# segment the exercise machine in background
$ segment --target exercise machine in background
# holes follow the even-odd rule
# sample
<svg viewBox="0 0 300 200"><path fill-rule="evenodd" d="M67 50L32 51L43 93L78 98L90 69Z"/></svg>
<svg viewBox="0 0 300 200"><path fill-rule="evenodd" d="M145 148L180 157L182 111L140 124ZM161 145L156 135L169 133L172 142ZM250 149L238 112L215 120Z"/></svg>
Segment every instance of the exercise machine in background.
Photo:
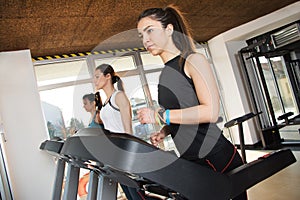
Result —
<svg viewBox="0 0 300 200"><path fill-rule="evenodd" d="M299 20L264 34L257 36L246 41L248 46L241 49L239 53L240 68L242 79L245 80L244 84L245 90L249 98L252 109L256 113L262 111L258 118L258 125L261 129L261 138L262 144L265 149L279 149L284 144L300 144L300 136L299 132L300 120L300 35L300 22ZM296 133L293 138L288 138L284 129L292 130Z"/></svg>

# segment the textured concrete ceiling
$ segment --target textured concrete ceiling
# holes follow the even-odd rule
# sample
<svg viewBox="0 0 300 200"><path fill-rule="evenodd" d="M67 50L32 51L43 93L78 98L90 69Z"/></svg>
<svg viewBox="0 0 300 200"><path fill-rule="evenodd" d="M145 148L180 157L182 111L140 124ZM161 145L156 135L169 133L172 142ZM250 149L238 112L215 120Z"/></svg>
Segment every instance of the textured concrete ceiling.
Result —
<svg viewBox="0 0 300 200"><path fill-rule="evenodd" d="M163 7L172 3L179 7L186 15L193 31L194 39L199 42L204 42L219 34L232 28L260 17L297 1L298 0L187 0L183 1L175 0L105 0L69 0L65 1L49 0L0 0L0 51L7 51L25 49L30 49L33 57L49 55L57 55L91 51L99 48L108 50L114 48L141 47L141 43L136 36L136 31L131 29L136 29L137 17L140 12L147 8L154 7Z"/></svg>

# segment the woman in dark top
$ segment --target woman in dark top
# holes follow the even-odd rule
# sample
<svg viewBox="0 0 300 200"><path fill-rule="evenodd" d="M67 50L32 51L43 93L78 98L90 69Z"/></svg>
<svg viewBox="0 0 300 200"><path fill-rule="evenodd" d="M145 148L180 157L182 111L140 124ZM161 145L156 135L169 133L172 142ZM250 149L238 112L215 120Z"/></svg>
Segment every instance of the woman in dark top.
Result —
<svg viewBox="0 0 300 200"><path fill-rule="evenodd" d="M138 111L138 118L141 123L157 123L161 125L166 125L160 132L151 134L151 142L155 145L162 141L167 134L171 134L177 149L182 157L186 159L208 167L214 170L222 173L227 172L243 164L242 160L234 145L229 142L223 135L221 131L215 124L219 116L219 99L218 90L215 79L209 64L206 59L202 54L196 53L190 34L188 26L180 11L175 6L169 6L163 9L161 8L153 8L145 10L139 17L137 26L139 34L146 49L154 56L160 56L165 65L160 75L158 89L158 99L161 107L155 110L148 108L143 108ZM234 199L247 199L247 195L245 191Z"/></svg>

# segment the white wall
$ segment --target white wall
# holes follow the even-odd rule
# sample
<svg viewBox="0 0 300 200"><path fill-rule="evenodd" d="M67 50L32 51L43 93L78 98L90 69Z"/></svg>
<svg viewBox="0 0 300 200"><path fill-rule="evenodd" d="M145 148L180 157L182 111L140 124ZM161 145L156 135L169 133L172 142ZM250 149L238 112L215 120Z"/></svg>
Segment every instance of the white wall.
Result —
<svg viewBox="0 0 300 200"><path fill-rule="evenodd" d="M247 46L245 41L251 38L262 34L280 27L282 26L300 19L300 3L299 1L295 3L267 15L235 28L221 34L208 41L208 45L216 70L224 91L224 101L226 112L228 115L228 119L232 119L245 114L251 111L241 84L241 78L238 73L238 65L235 57L239 50L244 47ZM244 124L245 144L256 144L260 139L256 130L253 120L250 120ZM239 144L238 133L237 127L232 127L232 131L235 144Z"/></svg>
<svg viewBox="0 0 300 200"><path fill-rule="evenodd" d="M32 64L31 55L29 50L22 50L24 51L6 52L0 52L0 110L4 128L6 141L4 144L7 160L7 165L14 199L27 200L32 200L39 199L46 200L51 198L52 191L55 174L55 164L52 158L45 153L39 150L40 143L47 139L47 132L42 113L38 91Z"/></svg>

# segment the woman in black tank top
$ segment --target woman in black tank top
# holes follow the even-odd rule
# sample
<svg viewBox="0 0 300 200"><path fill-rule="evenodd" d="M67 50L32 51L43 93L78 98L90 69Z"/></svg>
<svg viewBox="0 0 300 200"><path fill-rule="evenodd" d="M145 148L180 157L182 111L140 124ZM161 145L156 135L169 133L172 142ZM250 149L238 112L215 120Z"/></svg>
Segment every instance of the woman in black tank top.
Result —
<svg viewBox="0 0 300 200"><path fill-rule="evenodd" d="M179 10L173 6L169 6L163 9L161 8L153 8L145 10L139 17L137 26L139 34L146 49L154 56L160 56L165 65L160 75L158 89L158 97L161 108L154 110L150 108L143 108L138 111L138 118L141 123L158 123L163 127L161 131L151 135L151 142L155 145L162 141L167 134L171 134L177 149L181 157L208 167L214 170L222 173L227 172L243 164L242 160L234 145L229 142L223 135L221 131L215 124L219 116L219 98L217 85L209 64L203 55L195 52L194 44L191 38L188 26ZM245 192L233 199L247 199L247 194Z"/></svg>

